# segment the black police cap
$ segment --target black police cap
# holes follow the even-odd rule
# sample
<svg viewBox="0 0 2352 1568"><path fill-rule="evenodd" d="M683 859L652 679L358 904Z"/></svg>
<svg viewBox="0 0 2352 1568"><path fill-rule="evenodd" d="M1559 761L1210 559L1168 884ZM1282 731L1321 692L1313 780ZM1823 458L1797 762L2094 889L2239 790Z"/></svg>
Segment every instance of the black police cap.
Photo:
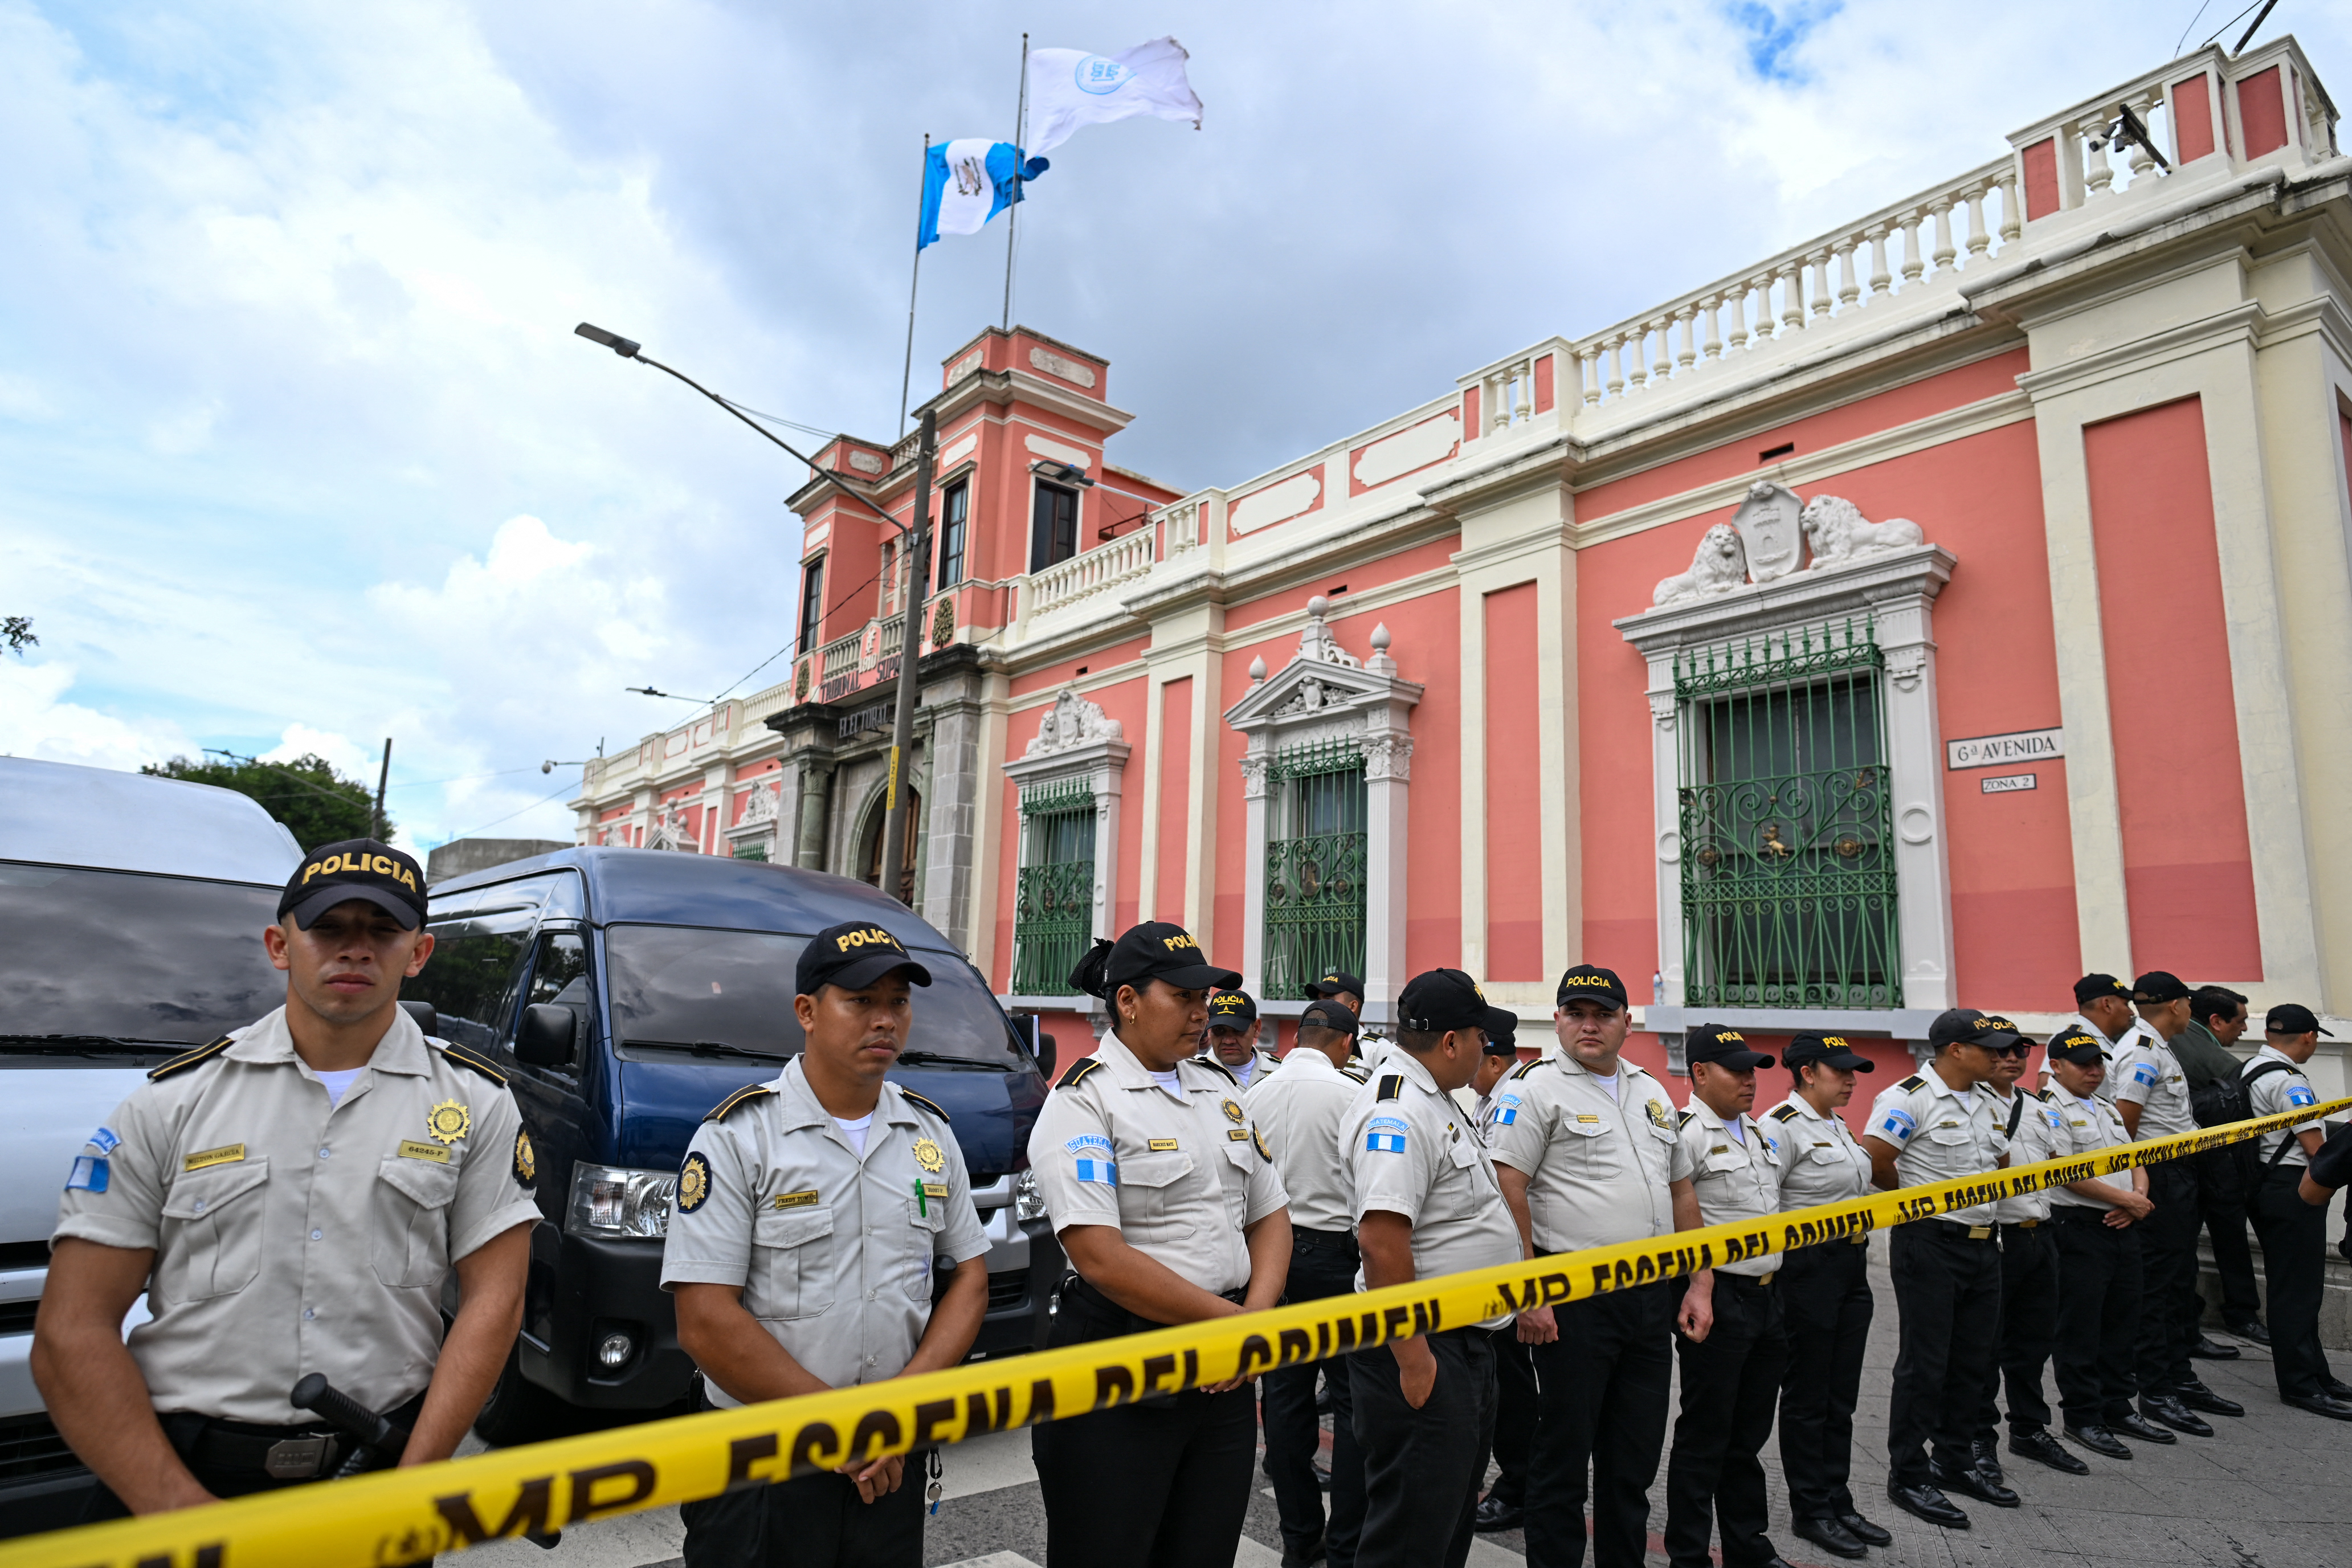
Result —
<svg viewBox="0 0 2352 1568"><path fill-rule="evenodd" d="M2078 979L2074 985L2074 996L2078 1005L2084 1005L2101 997L2113 996L2127 1002L2131 1000L2131 990L2114 975L2102 973L2090 973Z"/></svg>
<svg viewBox="0 0 2352 1568"><path fill-rule="evenodd" d="M803 949L795 967L796 994L814 995L826 984L852 990L863 989L895 971L904 970L913 984L927 986L932 982L929 970L911 957L898 939L872 921L836 924L815 933Z"/></svg>
<svg viewBox="0 0 2352 1568"><path fill-rule="evenodd" d="M415 930L425 919L427 906L423 868L412 856L373 839L353 839L324 845L307 855L287 883L278 905L278 920L292 919L298 929L309 930L326 910L340 903L355 900L368 903L392 915L404 930Z"/></svg>
<svg viewBox="0 0 2352 1568"><path fill-rule="evenodd" d="M1874 1072L1874 1064L1856 1051L1844 1037L1808 1031L1795 1034L1781 1054L1781 1064L1794 1073L1804 1065L1818 1064L1843 1070Z"/></svg>
<svg viewBox="0 0 2352 1568"><path fill-rule="evenodd" d="M1181 990L1238 990L1242 978L1237 973L1210 965L1193 936L1174 922L1147 921L1129 928L1115 942L1098 940L1070 976L1070 982L1087 994L1108 1000L1121 985L1140 985L1156 977Z"/></svg>
<svg viewBox="0 0 2352 1568"><path fill-rule="evenodd" d="M2062 1033L2052 1037L2047 1046L2047 1058L2051 1061L2066 1061L2077 1066L2086 1067L2105 1060L2106 1056L2101 1040L2080 1029Z"/></svg>
<svg viewBox="0 0 2352 1568"><path fill-rule="evenodd" d="M2021 1037L2013 1023L1970 1008L1952 1008L1939 1014L1930 1026L1928 1037L1931 1047L1937 1049L1955 1044L1978 1044L1984 1045L2013 1043Z"/></svg>
<svg viewBox="0 0 2352 1568"><path fill-rule="evenodd" d="M1734 1070L1748 1070L1773 1066L1775 1058L1771 1055L1755 1051L1747 1045L1742 1035L1726 1026L1706 1023L1685 1033L1685 1059L1691 1064L1703 1062Z"/></svg>
<svg viewBox="0 0 2352 1568"><path fill-rule="evenodd" d="M1516 1024L1516 1017L1488 1005L1475 982L1460 970L1439 968L1414 976L1407 984L1398 1002L1400 1022L1404 1028L1422 1033L1440 1034L1453 1030L1474 1028L1491 1033Z"/></svg>
<svg viewBox="0 0 2352 1568"><path fill-rule="evenodd" d="M1255 1025L1258 1017L1257 1003L1247 993L1231 989L1212 990L1208 1002L1208 1026L1246 1029Z"/></svg>
<svg viewBox="0 0 2352 1568"><path fill-rule="evenodd" d="M2170 972L2152 971L2139 976L2133 984L2130 1000L2137 1004L2158 1005L2188 998L2193 995L2190 988Z"/></svg>
<svg viewBox="0 0 2352 1568"><path fill-rule="evenodd" d="M1590 964L1580 964L1564 971L1556 989L1556 1005L1564 1008L1570 1001L1580 998L1603 1000L1614 1010L1622 1010L1630 1005L1629 995L1620 977L1612 970Z"/></svg>
<svg viewBox="0 0 2352 1568"><path fill-rule="evenodd" d="M1344 972L1333 971L1307 984L1304 988L1310 998L1335 998L1342 994L1365 995L1365 985L1360 977Z"/></svg>
<svg viewBox="0 0 2352 1568"><path fill-rule="evenodd" d="M1302 1012L1299 1021L1301 1026L1317 1026L1353 1037L1360 1032L1360 1023L1356 1014L1343 1004L1330 1000L1318 1000L1307 1005Z"/></svg>
<svg viewBox="0 0 2352 1568"><path fill-rule="evenodd" d="M2303 1005L2288 1003L2270 1008L2265 1019L2265 1033L2292 1036L2313 1033L2334 1037L2321 1025L2313 1011Z"/></svg>

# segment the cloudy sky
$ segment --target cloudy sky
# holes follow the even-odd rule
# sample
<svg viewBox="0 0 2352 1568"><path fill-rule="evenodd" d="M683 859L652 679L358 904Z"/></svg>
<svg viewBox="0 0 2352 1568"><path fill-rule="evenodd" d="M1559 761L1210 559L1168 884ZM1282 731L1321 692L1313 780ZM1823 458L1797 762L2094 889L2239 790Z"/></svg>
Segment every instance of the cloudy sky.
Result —
<svg viewBox="0 0 2352 1568"><path fill-rule="evenodd" d="M801 5L683 0L152 5L0 3L0 613L32 616L41 646L0 666L0 751L121 767L209 747L276 756L314 750L357 775L393 735L392 807L411 847L473 832L568 837L574 771L538 765L625 747L690 710L623 690L636 684L708 698L789 640L797 527L780 500L798 481L789 461L677 385L570 336L583 317L622 331L744 403L808 424L888 437L896 423L920 138L1009 134L1023 28L1040 45L1109 52L1171 32L1190 50L1204 129L1139 120L1079 132L1024 208L1016 317L1111 359L1113 400L1139 415L1113 457L1180 489L1235 480L1444 390L1457 374L1555 331L1576 336L1999 153L2004 133L2171 58L2194 3L2133 8L2024 0L1434 5L1237 2ZM929 252L915 349L918 383L1000 309L1002 223ZM2352 83L2352 13L2286 0L2265 36L2294 26L2324 75ZM2194 47L2235 6L2219 0L2188 35Z"/></svg>

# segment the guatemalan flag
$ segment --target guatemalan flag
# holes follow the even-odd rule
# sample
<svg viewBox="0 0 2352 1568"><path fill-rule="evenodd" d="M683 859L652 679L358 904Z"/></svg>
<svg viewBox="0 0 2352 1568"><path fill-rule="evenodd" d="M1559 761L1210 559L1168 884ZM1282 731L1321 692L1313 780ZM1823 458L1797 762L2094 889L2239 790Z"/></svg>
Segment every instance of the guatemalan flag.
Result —
<svg viewBox="0 0 2352 1568"><path fill-rule="evenodd" d="M985 139L961 139L931 146L928 151L918 248L926 247L945 235L978 233L988 221L1021 197L1020 185L1045 172L1049 162L1040 156L1024 161L1019 149L1010 142L992 142Z"/></svg>

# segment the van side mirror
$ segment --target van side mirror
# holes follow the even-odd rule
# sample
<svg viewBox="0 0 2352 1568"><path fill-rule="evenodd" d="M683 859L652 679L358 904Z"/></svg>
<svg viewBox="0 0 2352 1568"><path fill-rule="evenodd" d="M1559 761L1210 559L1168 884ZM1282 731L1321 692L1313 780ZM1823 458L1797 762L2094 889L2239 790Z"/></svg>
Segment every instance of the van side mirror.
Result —
<svg viewBox="0 0 2352 1568"><path fill-rule="evenodd" d="M1030 1022L1034 1040L1033 1052L1038 1062L1041 1072L1049 1085L1054 1081L1056 1064L1056 1043L1054 1037L1038 1027L1038 1020L1033 1017Z"/></svg>
<svg viewBox="0 0 2352 1568"><path fill-rule="evenodd" d="M572 1058L576 1016L571 1008L552 1004L536 1004L526 1007L514 1047L518 1060L532 1066L555 1068L568 1065Z"/></svg>
<svg viewBox="0 0 2352 1568"><path fill-rule="evenodd" d="M404 999L397 1005L418 1026L421 1032L429 1037L438 1037L437 1012L434 1005L426 1001Z"/></svg>

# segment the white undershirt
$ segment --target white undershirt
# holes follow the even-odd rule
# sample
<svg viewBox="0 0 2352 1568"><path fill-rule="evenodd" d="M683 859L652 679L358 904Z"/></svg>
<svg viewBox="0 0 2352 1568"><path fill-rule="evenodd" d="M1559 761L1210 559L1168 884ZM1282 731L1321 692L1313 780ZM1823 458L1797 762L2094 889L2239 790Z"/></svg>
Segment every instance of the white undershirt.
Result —
<svg viewBox="0 0 2352 1568"><path fill-rule="evenodd" d="M1952 1096L1965 1112L1973 1112L1974 1089L1966 1090L1952 1090Z"/></svg>
<svg viewBox="0 0 2352 1568"><path fill-rule="evenodd" d="M1167 1072L1154 1072L1150 1074L1154 1081L1160 1087L1171 1094L1181 1098L1182 1094L1178 1073L1172 1069Z"/></svg>
<svg viewBox="0 0 2352 1568"><path fill-rule="evenodd" d="M1746 1140L1744 1126L1738 1118L1735 1118L1724 1123L1727 1131L1736 1141L1744 1146Z"/></svg>
<svg viewBox="0 0 2352 1568"><path fill-rule="evenodd" d="M1611 1094L1612 1101L1622 1104L1621 1084L1622 1080L1622 1073L1604 1076L1596 1074L1591 1075L1597 1083Z"/></svg>
<svg viewBox="0 0 2352 1568"><path fill-rule="evenodd" d="M854 1120L836 1118L832 1119L862 1160L866 1152L874 1113L870 1112L864 1117Z"/></svg>
<svg viewBox="0 0 2352 1568"><path fill-rule="evenodd" d="M339 1104L341 1100L362 1073L368 1070L363 1067L336 1071L317 1071L316 1075L330 1095L331 1107Z"/></svg>
<svg viewBox="0 0 2352 1568"><path fill-rule="evenodd" d="M1254 1050L1242 1065L1228 1068L1244 1089L1249 1086L1258 1064L1257 1055Z"/></svg>

